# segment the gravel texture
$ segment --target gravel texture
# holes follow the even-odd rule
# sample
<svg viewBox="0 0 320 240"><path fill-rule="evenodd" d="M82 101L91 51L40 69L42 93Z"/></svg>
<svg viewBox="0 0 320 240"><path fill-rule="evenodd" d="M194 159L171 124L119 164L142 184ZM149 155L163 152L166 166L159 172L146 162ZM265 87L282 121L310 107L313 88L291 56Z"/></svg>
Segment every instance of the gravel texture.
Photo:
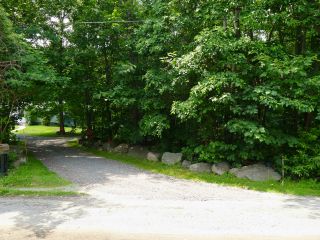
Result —
<svg viewBox="0 0 320 240"><path fill-rule="evenodd" d="M163 175L150 173L119 162L98 157L77 150L65 147L66 138L47 139L43 138L34 138L29 140L30 149L52 170L74 183L81 192L87 193L87 196L75 197L43 198L0 198L0 239L73 239L134 239L202 239L320 239L320 198L312 197L301 197L279 194L258 192L237 188L177 179Z"/></svg>

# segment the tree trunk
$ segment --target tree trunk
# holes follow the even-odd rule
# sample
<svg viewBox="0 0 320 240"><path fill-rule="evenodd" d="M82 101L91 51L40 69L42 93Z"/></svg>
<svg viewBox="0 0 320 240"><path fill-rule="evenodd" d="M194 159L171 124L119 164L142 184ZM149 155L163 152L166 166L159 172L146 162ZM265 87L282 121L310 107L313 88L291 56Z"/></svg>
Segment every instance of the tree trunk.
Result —
<svg viewBox="0 0 320 240"><path fill-rule="evenodd" d="M300 55L305 53L306 41L306 36L305 31L303 27L299 26L296 30L296 36L295 51L297 55Z"/></svg>
<svg viewBox="0 0 320 240"><path fill-rule="evenodd" d="M304 127L307 132L310 128L313 120L313 114L312 112L310 113L305 113L304 116Z"/></svg>
<svg viewBox="0 0 320 240"><path fill-rule="evenodd" d="M320 26L315 26L315 30L316 34L313 35L311 39L311 48L312 52L318 55L319 58L320 56ZM320 65L319 61L314 61L313 64L313 75L319 74L318 73L320 69Z"/></svg>
<svg viewBox="0 0 320 240"><path fill-rule="evenodd" d="M228 26L227 17L228 16L224 16L223 21L223 25L224 31L226 31Z"/></svg>
<svg viewBox="0 0 320 240"><path fill-rule="evenodd" d="M89 90L86 90L85 97L86 95L86 110L85 114L86 118L87 132L86 130L87 139L91 142L92 142L94 138L93 127L93 113L92 109L91 104L92 103Z"/></svg>
<svg viewBox="0 0 320 240"><path fill-rule="evenodd" d="M234 9L234 26L235 36L238 38L242 37L241 36L240 21L240 14L241 10L240 7L238 7Z"/></svg>
<svg viewBox="0 0 320 240"><path fill-rule="evenodd" d="M59 123L60 129L59 133L62 135L65 135L65 127L64 120L65 122L64 111L64 106L62 94L60 92L59 103ZM59 17L60 31L59 52L59 56L62 62L64 58L63 57L64 50L63 43L63 37L62 37L64 33L64 16L60 15ZM58 65L58 71L60 76L63 76L63 67L60 62Z"/></svg>
<svg viewBox="0 0 320 240"><path fill-rule="evenodd" d="M112 123L112 114L109 101L108 100L105 104L105 118L106 122L103 124L105 129L105 132L107 136L109 142L111 142L113 138L112 128L111 125L112 127L111 121ZM105 82L108 89L109 87L109 90L112 86L112 73L111 62L108 57L107 55L107 51L106 47L104 47L104 51L105 69Z"/></svg>
<svg viewBox="0 0 320 240"><path fill-rule="evenodd" d="M59 133L62 135L66 134L65 133L65 127L64 122L65 118L64 117L64 109L63 100L60 99L59 102L59 123L60 129Z"/></svg>
<svg viewBox="0 0 320 240"><path fill-rule="evenodd" d="M92 122L92 115L93 115L91 110L89 109L87 109L86 115L87 125L87 129L86 133L88 141L91 142L94 140L94 136Z"/></svg>

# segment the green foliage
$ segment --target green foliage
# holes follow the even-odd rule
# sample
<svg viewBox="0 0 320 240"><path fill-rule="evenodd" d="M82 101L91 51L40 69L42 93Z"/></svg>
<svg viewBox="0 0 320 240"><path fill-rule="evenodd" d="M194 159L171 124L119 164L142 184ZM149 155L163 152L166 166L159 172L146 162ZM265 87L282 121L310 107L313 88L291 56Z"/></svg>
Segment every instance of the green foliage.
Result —
<svg viewBox="0 0 320 240"><path fill-rule="evenodd" d="M6 72L6 84L10 84L11 91L7 92L11 98L13 92L26 93L26 97L18 103L21 109L25 103L31 103L44 118L48 112L62 116L69 114L84 129L91 141L97 140L160 145L162 150L177 151L183 149L186 156L193 161L216 162L226 160L234 166L257 162L263 162L281 169L281 159L285 159L285 174L295 178L316 178L319 174L319 150L314 129L319 129L320 117L320 58L319 1L180 1L174 0L110 1L89 0L85 1L28 1L24 4L9 0L3 4L13 23L13 28L4 14L1 21L6 48L11 54L0 56L11 61L19 51L22 63ZM2 105L1 109L9 113L11 105ZM19 38L14 31L25 34Z"/></svg>
<svg viewBox="0 0 320 240"><path fill-rule="evenodd" d="M194 152L198 155L199 155L198 159L201 161L213 163L221 162L222 161L227 160L231 162L238 160L235 155L235 151L238 147L236 145L228 144L224 144L226 143L222 142L214 141L216 142L211 142L207 145L201 145L195 148Z"/></svg>
<svg viewBox="0 0 320 240"><path fill-rule="evenodd" d="M319 126L319 122L313 118L319 107L319 84L318 80L319 72L317 50L319 46L315 44L307 49L300 45L312 40L307 38L300 40L300 36L283 33L280 25L273 24L273 29L267 29L268 20L258 18L259 25L255 26L245 20L255 17L255 12L245 10L254 8L263 11L264 3L259 6L252 6L249 2L239 8L241 15L236 16L232 5L225 2L226 15L224 19L225 23L234 22L235 17L239 17L239 21L243 30L238 36L237 29L219 24L212 28L203 28L195 37L195 42L189 50L170 59L169 63L172 68L173 83L176 89L182 86L189 88L189 95L185 98L175 100L171 109L172 114L176 115L181 121L196 121L198 128L198 147L193 147L194 155L201 161L213 162L227 160L235 165L259 161L268 162L275 165L282 155L287 155L287 174L292 176L307 177L313 177L318 176L317 157L320 153L317 149L313 152L302 150L302 146L314 146L311 142L306 143L306 136L299 134L298 130L303 128L309 133L311 126ZM312 32L314 26L304 26L304 30ZM280 34L288 34L285 45ZM210 7L214 8L219 3L212 3ZM290 11L287 7L283 13ZM300 29L296 24L293 28ZM200 10L203 4L199 4Z"/></svg>
<svg viewBox="0 0 320 240"><path fill-rule="evenodd" d="M56 76L56 72L49 66L47 66L48 61L45 58L42 52L32 47L23 36L15 33L12 25L2 7L0 5L0 40L1 44L0 51L0 89L1 93L0 98L0 142L6 142L10 141L10 134L15 124L15 121L21 116L22 110L31 100L39 99L40 93L49 88L61 80Z"/></svg>
<svg viewBox="0 0 320 240"><path fill-rule="evenodd" d="M320 142L319 144L320 136L320 129L312 129L307 132L304 131L299 134L301 139L299 143L296 147L296 153L290 159L286 158L285 161L285 166L286 174L295 178L310 178L314 176L320 176Z"/></svg>
<svg viewBox="0 0 320 240"><path fill-rule="evenodd" d="M26 121L28 125L35 125L39 124L38 119L39 119L38 116L37 112L33 111L27 111L25 114Z"/></svg>
<svg viewBox="0 0 320 240"><path fill-rule="evenodd" d="M149 135L150 136L161 137L163 133L165 130L170 128L169 122L166 116L164 115L145 115L143 119L141 120L140 125L141 130L143 135L147 136Z"/></svg>

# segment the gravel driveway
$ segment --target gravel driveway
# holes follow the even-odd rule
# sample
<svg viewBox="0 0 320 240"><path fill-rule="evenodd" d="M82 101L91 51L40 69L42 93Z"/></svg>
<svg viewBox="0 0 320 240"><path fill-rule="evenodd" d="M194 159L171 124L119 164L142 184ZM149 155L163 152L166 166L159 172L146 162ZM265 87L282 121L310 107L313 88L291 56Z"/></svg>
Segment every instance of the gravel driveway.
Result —
<svg viewBox="0 0 320 240"><path fill-rule="evenodd" d="M52 170L75 183L81 192L89 195L78 197L22 198L0 198L0 240L15 239L62 239L66 240L81 239L115 240L126 239L153 239L175 239L179 240L186 239L295 239L320 239L320 198L310 197L300 197L288 195L265 193L186 180L181 180L158 174L154 174L119 162L98 157L73 149L65 147L66 138L47 139L38 139L30 141L30 149Z"/></svg>

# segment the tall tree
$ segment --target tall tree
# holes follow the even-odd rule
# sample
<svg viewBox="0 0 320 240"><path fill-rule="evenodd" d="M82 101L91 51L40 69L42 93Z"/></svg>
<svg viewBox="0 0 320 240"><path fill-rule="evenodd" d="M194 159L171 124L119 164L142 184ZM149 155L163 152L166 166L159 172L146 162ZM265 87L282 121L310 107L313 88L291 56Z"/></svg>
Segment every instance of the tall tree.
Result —
<svg viewBox="0 0 320 240"><path fill-rule="evenodd" d="M0 142L8 142L10 137L10 132L14 126L19 113L29 100L30 101L48 86L55 84L59 80L56 75L53 69L47 66L47 61L42 53L32 48L21 36L14 33L12 26L6 15L5 11L0 7L0 81L0 88L1 92L0 99Z"/></svg>

